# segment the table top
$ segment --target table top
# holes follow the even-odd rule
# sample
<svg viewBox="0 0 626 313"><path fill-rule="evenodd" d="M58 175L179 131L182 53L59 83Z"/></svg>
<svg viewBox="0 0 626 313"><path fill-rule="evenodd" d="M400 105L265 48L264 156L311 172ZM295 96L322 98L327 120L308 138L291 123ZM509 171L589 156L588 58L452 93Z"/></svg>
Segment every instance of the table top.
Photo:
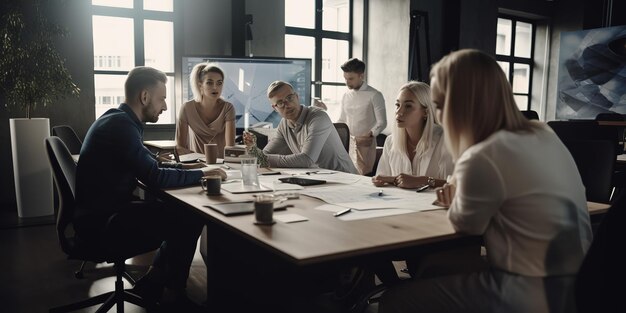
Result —
<svg viewBox="0 0 626 313"><path fill-rule="evenodd" d="M318 210L314 208L324 203L320 200L302 195L296 200L287 200L285 204L293 204L294 208L289 208L287 212L300 215L309 219L305 222L289 223L279 222L273 225L261 226L253 224L254 215L225 216L205 206L212 203L218 203L253 200L252 194L232 194L225 192L220 196L207 196L199 186L186 188L164 190L164 196L181 204L187 205L203 214L209 222L221 224L284 257L295 264L306 265L411 247L423 244L464 237L456 233L447 218L445 209L350 221L343 221L333 216L332 212Z"/></svg>
<svg viewBox="0 0 626 313"><path fill-rule="evenodd" d="M287 200L284 204L293 204L294 208L289 208L287 213L296 214L306 217L309 221L293 223L278 222L272 225L254 225L254 215L226 216L206 206L213 204L253 200L253 194L231 194L223 190L220 196L208 196L198 185L193 187L159 190L161 198L187 207L199 213L207 220L207 224L216 223L246 238L255 244L270 250L297 265L305 265L394 251L426 244L466 238L466 235L456 233L447 217L447 211L443 209L348 221L335 217L332 212L314 209L325 202L302 194L297 200ZM601 203L587 202L590 214L600 214L606 212L610 205ZM313 186L305 188L317 188Z"/></svg>

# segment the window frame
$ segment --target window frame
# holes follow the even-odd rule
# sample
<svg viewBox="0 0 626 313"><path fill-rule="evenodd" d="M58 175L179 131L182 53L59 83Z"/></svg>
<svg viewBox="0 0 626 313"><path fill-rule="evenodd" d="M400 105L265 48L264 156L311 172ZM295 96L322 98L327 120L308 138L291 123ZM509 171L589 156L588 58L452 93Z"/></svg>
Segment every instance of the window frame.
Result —
<svg viewBox="0 0 626 313"><path fill-rule="evenodd" d="M495 57L498 62L506 62L509 66L509 71L506 75L512 87L514 83L514 63L529 65L528 93L513 92L513 95L520 96L526 96L527 98L526 110L531 110L532 87L533 81L533 73L535 65L534 56L535 58L535 43L536 39L537 23L535 20L504 14L498 14L497 18L502 19L506 19L511 21L511 34L510 55L505 55L494 53ZM530 24L532 28L531 34L530 55L528 58L515 56L516 31L515 31L517 22L521 22Z"/></svg>
<svg viewBox="0 0 626 313"><path fill-rule="evenodd" d="M322 98L322 86L345 86L345 82L331 82L322 80L322 45L323 39L344 40L348 42L348 58L352 58L353 46L352 47L353 39L353 0L348 0L349 10L349 19L348 32L323 30L323 0L315 0L315 24L313 29L300 27L285 26L285 35L294 35L314 38L315 46L315 59L311 61L316 65L313 69L315 80L312 80L312 93L315 97Z"/></svg>
<svg viewBox="0 0 626 313"><path fill-rule="evenodd" d="M174 66L172 71L164 72L168 78L168 80L173 79L174 90L168 91L168 109L168 114L174 114L173 123L161 124L146 124L145 126L151 128L168 128L176 124L176 94L179 92L177 87L179 84L176 70L179 66L178 31L180 20L178 12L180 12L180 1L173 0L172 12L145 10L143 4L144 0L133 0L133 8L111 7L93 4L90 3L92 22L94 16L99 16L129 18L133 20L134 50L134 66L145 66L144 33L144 21L148 20L172 22L173 32L173 58ZM96 70L94 65L93 69L94 85L95 92L95 75L127 76L130 70ZM104 58L98 59L104 64L109 61ZM95 50L93 57L95 63Z"/></svg>

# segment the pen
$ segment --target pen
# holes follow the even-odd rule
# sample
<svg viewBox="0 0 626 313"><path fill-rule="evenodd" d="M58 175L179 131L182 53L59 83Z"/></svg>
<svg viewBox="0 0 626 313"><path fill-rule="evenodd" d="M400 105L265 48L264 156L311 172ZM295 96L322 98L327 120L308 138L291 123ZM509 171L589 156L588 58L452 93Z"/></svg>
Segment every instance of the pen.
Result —
<svg viewBox="0 0 626 313"><path fill-rule="evenodd" d="M421 186L415 191L419 193L420 192L426 190L431 186L427 184L422 186Z"/></svg>
<svg viewBox="0 0 626 313"><path fill-rule="evenodd" d="M231 167L225 164L221 166L222 168L227 169L231 169Z"/></svg>
<svg viewBox="0 0 626 313"><path fill-rule="evenodd" d="M334 215L335 217L339 217L340 216L348 213L351 212L351 208L350 208L343 210L335 213Z"/></svg>

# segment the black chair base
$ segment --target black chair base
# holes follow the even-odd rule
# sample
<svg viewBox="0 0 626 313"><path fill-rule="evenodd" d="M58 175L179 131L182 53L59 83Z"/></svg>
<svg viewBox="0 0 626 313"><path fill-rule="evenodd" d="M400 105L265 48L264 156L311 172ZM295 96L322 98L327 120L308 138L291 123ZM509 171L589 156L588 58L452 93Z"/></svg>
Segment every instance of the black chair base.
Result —
<svg viewBox="0 0 626 313"><path fill-rule="evenodd" d="M60 313L71 312L89 307L100 304L102 304L95 313L101 313L108 312L113 306L117 304L117 313L124 313L124 302L128 302L147 309L154 309L156 305L145 301L144 299L128 290L124 289L123 282L123 278L128 279L131 284L135 285L135 280L125 271L125 267L123 261L120 265L115 265L116 273L115 291L109 292L87 299L74 303L53 308L48 311L51 313Z"/></svg>

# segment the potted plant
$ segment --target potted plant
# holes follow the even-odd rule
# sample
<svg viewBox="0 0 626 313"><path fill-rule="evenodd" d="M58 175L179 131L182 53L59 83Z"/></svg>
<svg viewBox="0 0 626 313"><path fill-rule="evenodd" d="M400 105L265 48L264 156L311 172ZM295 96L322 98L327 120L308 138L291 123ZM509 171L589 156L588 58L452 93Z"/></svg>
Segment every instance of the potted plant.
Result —
<svg viewBox="0 0 626 313"><path fill-rule="evenodd" d="M78 96L79 88L74 84L61 56L56 49L54 43L54 39L67 34L64 30L48 21L42 13L41 3L37 0L31 1L5 0L1 5L4 13L0 21L0 95L8 109L24 110L26 114L25 118L10 118L11 141L18 216L23 217L45 216L53 214L52 177L44 145L44 139L50 135L49 118L32 118L31 113L38 106L47 106L67 95Z"/></svg>

